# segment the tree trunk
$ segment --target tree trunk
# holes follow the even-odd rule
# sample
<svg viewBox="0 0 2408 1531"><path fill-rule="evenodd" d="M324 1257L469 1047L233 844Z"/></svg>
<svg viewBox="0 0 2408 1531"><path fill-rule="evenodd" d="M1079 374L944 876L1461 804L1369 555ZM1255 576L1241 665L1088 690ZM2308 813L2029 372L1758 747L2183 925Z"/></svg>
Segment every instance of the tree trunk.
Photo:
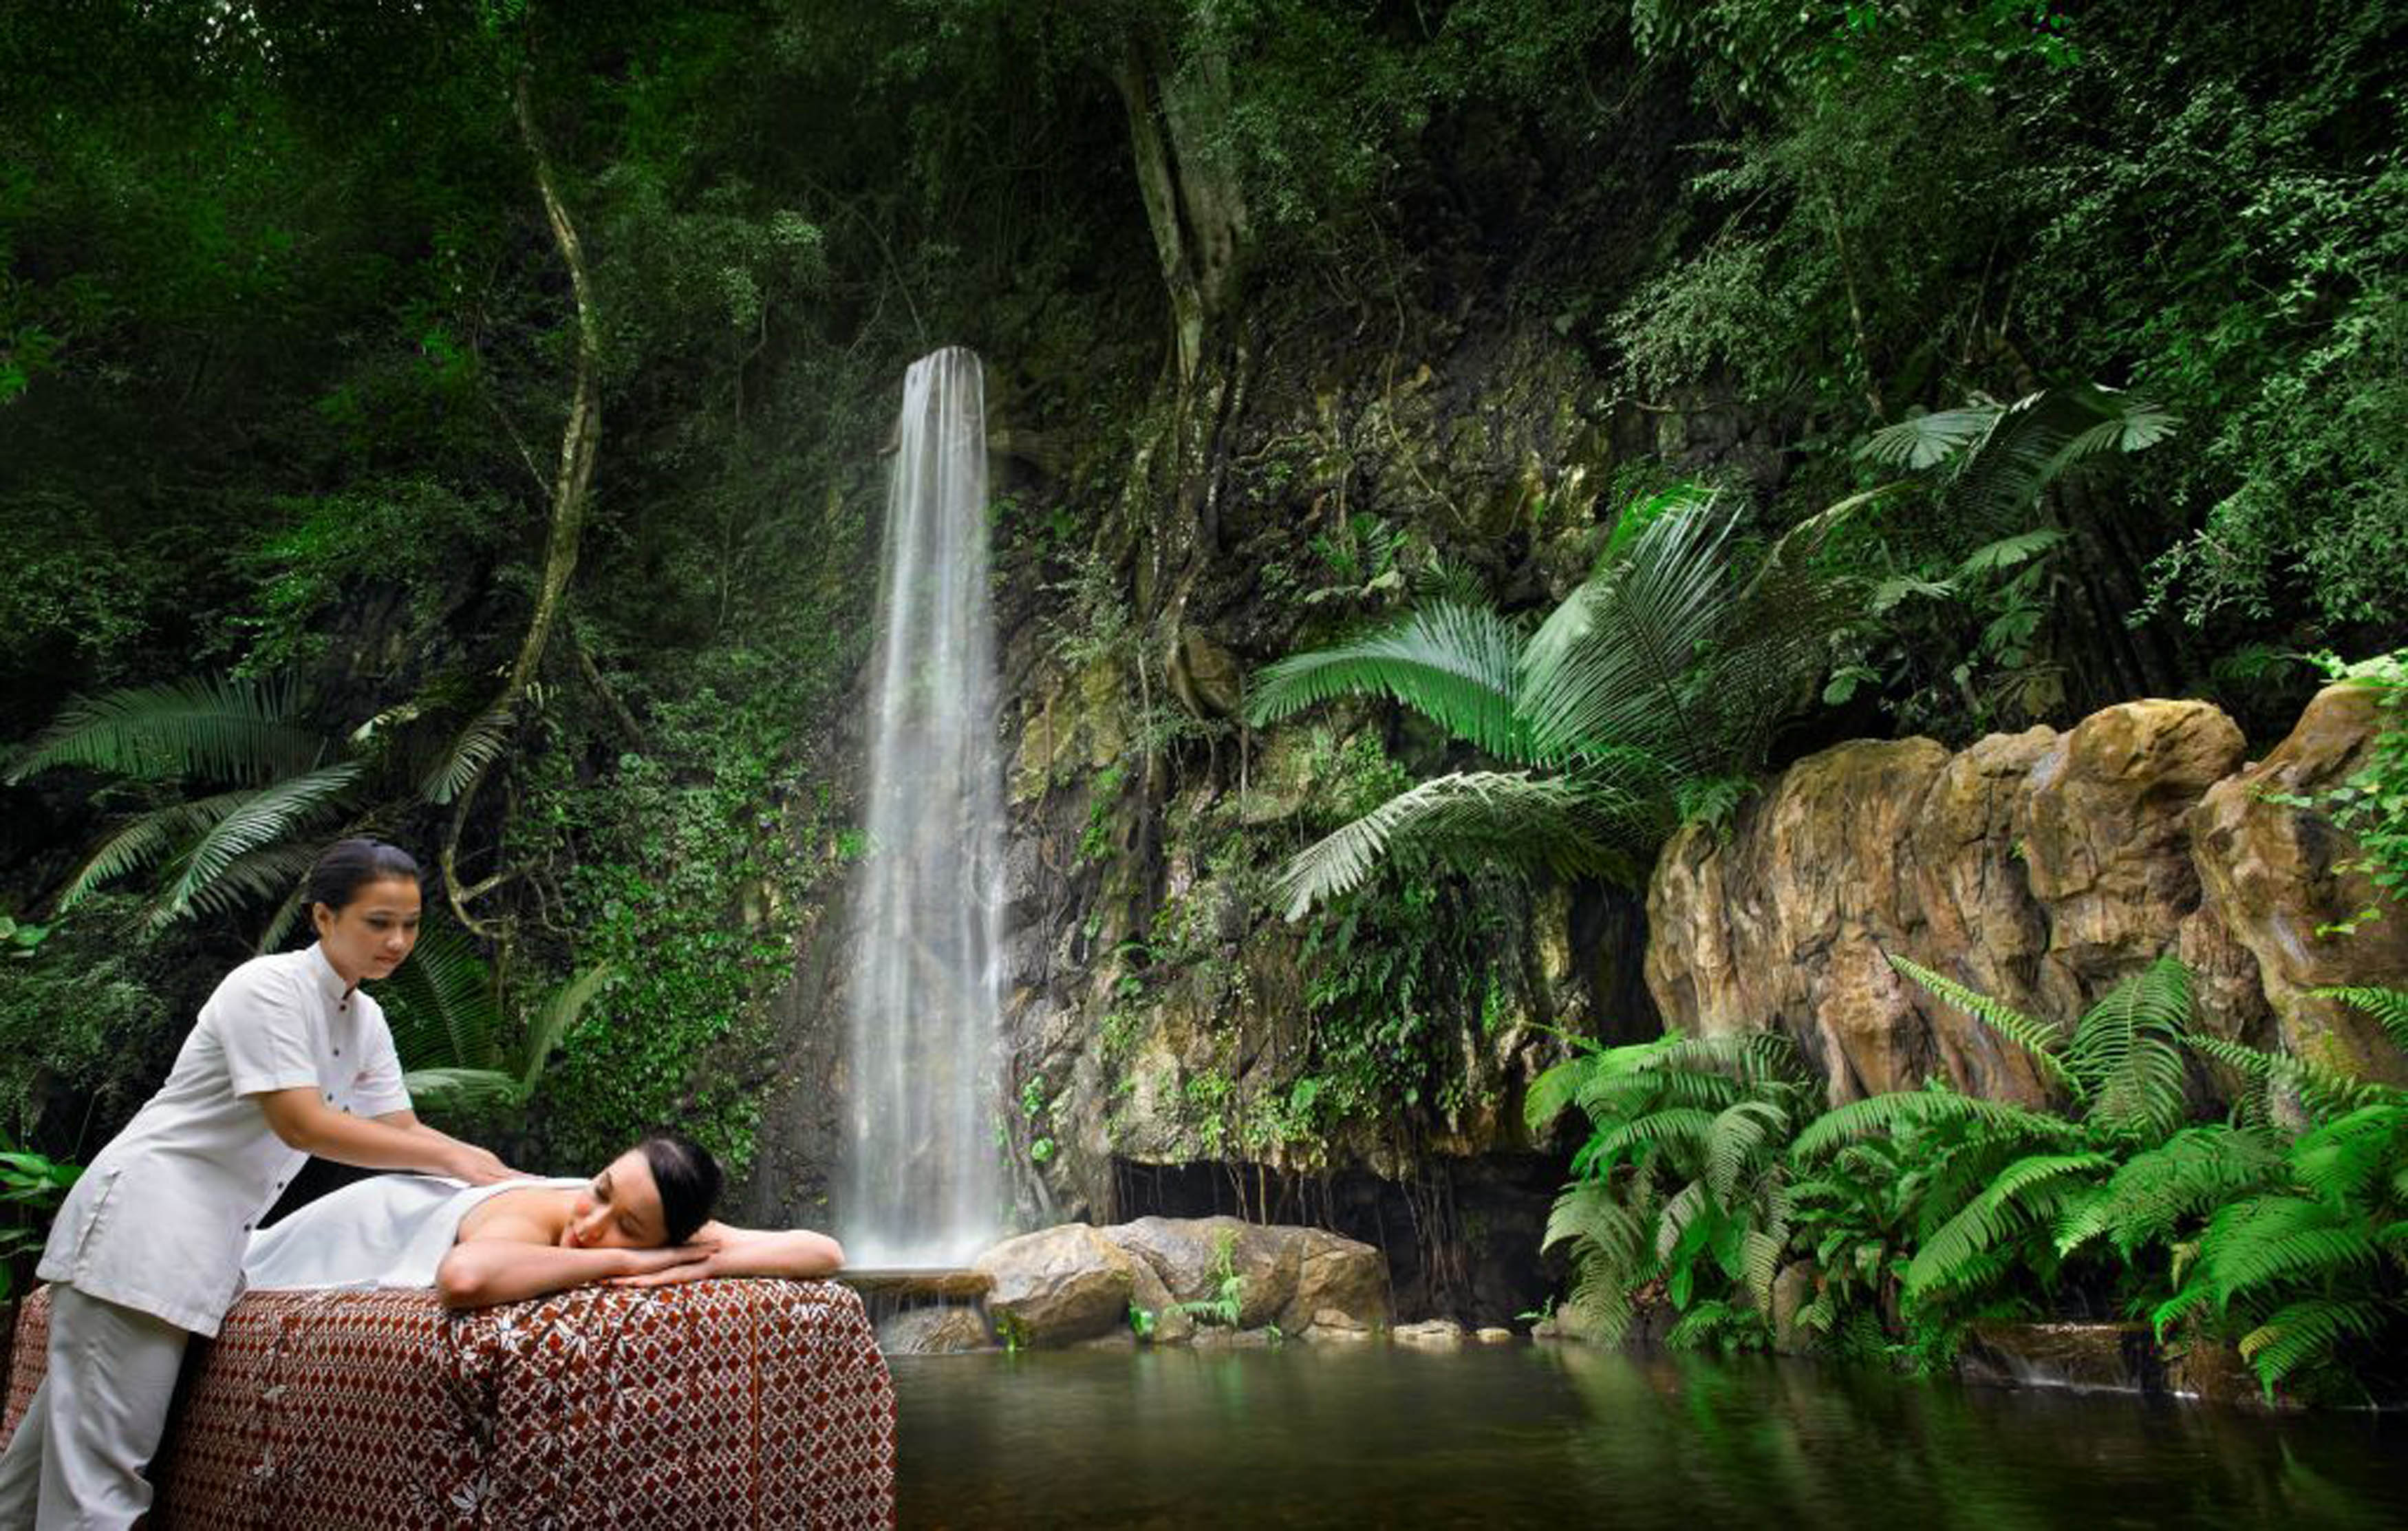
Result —
<svg viewBox="0 0 2408 1531"><path fill-rule="evenodd" d="M522 74L513 95L514 113L558 251L570 277L576 325L574 379L555 478L550 492L550 520L542 569L527 630L499 694L470 731L507 731L540 665L578 560L585 506L599 439L598 377L601 350L595 303L580 241L559 193L556 175L535 122L527 79ZM459 843L471 803L499 750L488 752L457 794L439 861L453 914L465 927L483 935L484 927L468 914L466 906L500 883L501 872L464 887L458 872Z"/></svg>

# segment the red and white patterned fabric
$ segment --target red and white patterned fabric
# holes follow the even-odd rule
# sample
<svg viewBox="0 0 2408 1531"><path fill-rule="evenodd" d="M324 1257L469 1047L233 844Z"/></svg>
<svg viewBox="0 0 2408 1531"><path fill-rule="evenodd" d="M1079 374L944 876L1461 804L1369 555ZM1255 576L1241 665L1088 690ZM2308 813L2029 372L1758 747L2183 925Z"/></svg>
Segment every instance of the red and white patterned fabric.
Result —
<svg viewBox="0 0 2408 1531"><path fill-rule="evenodd" d="M751 1280L706 1281L646 1291L591 1287L473 1312L448 1314L429 1293L399 1290L261 1291L237 1302L214 1342L194 1342L159 1467L152 1525L200 1531L473 1527L494 1531L891 1526L894 1513L895 1414L891 1380L858 1297L835 1282ZM4 1430L11 1434L45 1368L48 1290L29 1295L20 1314Z"/></svg>

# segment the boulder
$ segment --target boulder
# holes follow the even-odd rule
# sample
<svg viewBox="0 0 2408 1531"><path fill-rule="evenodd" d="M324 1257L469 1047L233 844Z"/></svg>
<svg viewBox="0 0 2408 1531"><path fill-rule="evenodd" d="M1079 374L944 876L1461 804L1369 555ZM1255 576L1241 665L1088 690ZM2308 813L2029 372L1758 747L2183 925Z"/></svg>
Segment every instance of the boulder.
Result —
<svg viewBox="0 0 2408 1531"><path fill-rule="evenodd" d="M1375 1247L1322 1229L1302 1227L1279 1230L1290 1236L1298 1254L1294 1288L1277 1321L1283 1331L1299 1332L1328 1323L1332 1314L1341 1315L1365 1331L1389 1323L1391 1315L1386 1261Z"/></svg>
<svg viewBox="0 0 2408 1531"><path fill-rule="evenodd" d="M1040 1347L1067 1345L1125 1326L1136 1281L1132 1258L1091 1225L1076 1222L1006 1239L980 1255L973 1266L992 1281L984 1307L996 1332L1016 1335L1019 1343Z"/></svg>
<svg viewBox="0 0 2408 1531"><path fill-rule="evenodd" d="M1811 1262L1800 1260L1784 1265L1775 1277L1770 1292L1770 1312L1773 1352L1796 1356L1810 1352L1813 1338L1799 1326L1798 1317L1818 1295L1814 1267Z"/></svg>
<svg viewBox="0 0 2408 1531"><path fill-rule="evenodd" d="M1351 1342L1367 1340L1374 1337L1374 1329L1354 1315L1339 1309L1322 1309L1313 1313L1308 1324L1293 1332L1311 1342Z"/></svg>
<svg viewBox="0 0 2408 1531"><path fill-rule="evenodd" d="M1450 1348L1458 1346L1464 1341L1465 1332L1461 1324L1450 1319L1436 1319L1420 1323L1397 1326L1389 1329L1389 1338L1397 1343L1424 1348Z"/></svg>
<svg viewBox="0 0 2408 1531"><path fill-rule="evenodd" d="M976 1308L946 1304L906 1309L888 1318L878 1328L879 1349L887 1355L901 1355L956 1353L992 1349L995 1343L984 1317Z"/></svg>
<svg viewBox="0 0 2408 1531"><path fill-rule="evenodd" d="M2395 1082L2408 1082L2401 1057L2372 1017L2338 1001L2314 997L2308 991L2326 986L2408 986L2408 911L2394 908L2376 920L2353 923L2356 915L2378 905L2381 896L2362 872L2343 869L2358 851L2323 812L2296 806L2344 781L2366 764L2382 720L2372 688L2335 684L2314 697L2291 733L2262 760L2210 788L2188 817L2191 850L2209 909L2224 929L2252 955L2281 1040L2290 1050L2329 1065Z"/></svg>
<svg viewBox="0 0 2408 1531"><path fill-rule="evenodd" d="M1175 1303L1213 1301L1221 1297L1224 1247L1227 1252L1227 1267L1242 1281L1238 1326L1250 1329L1278 1321L1297 1289L1303 1251L1296 1235L1312 1231L1251 1223L1228 1215L1200 1219L1147 1218L1101 1229L1101 1236L1153 1268Z"/></svg>
<svg viewBox="0 0 2408 1531"><path fill-rule="evenodd" d="M1492 1345L1512 1344L1515 1338L1512 1330L1506 1327L1490 1325L1478 1328L1471 1337L1479 1343Z"/></svg>

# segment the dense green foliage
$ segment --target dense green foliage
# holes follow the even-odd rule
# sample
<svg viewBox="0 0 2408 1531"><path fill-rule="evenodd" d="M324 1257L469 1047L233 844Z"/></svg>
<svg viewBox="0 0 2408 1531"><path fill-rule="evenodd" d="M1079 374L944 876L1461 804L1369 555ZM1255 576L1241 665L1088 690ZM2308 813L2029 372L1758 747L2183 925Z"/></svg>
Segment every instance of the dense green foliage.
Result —
<svg viewBox="0 0 2408 1531"><path fill-rule="evenodd" d="M2232 1340L2267 1387L2346 1399L2390 1377L2392 1347L2408 1317L2408 1098L2400 1091L2194 1032L2186 970L2169 958L2119 985L2067 1033L1896 958L1899 970L1983 1022L2038 1063L2063 1104L2038 1111L1931 1088L1876 1095L1809 1116L1783 1037L1682 1039L1585 1052L1544 1076L1527 1103L1534 1126L1576 1104L1593 1124L1546 1235L1572 1248L1576 1275L1564 1313L1577 1324L1618 1335L1641 1297L1658 1295L1680 1314L1670 1342L1766 1345L1779 1322L1832 1353L1945 1364L1978 1318L2135 1317L2188 1340ZM2193 1123L2188 1084L2193 1055L2233 1066L2249 1081L2230 1121ZM2334 991L2375 1017L2408 1055L2408 994L2385 990ZM1777 1321L1771 1286L1792 1261L1811 1285Z"/></svg>

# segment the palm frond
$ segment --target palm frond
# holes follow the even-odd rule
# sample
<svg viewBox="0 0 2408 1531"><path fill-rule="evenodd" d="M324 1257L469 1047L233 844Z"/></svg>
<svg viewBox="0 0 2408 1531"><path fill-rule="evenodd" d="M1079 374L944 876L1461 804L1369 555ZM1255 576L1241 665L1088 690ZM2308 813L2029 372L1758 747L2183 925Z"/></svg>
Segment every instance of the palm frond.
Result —
<svg viewBox="0 0 2408 1531"><path fill-rule="evenodd" d="M2157 1138L2172 1132L2186 1113L2186 1065L2181 1047L2192 1016L2187 968L2171 954L2117 985L2080 1020L2069 1051L2068 1063L2090 1098L2090 1119L2115 1130Z"/></svg>
<svg viewBox="0 0 2408 1531"><path fill-rule="evenodd" d="M197 914L220 914L244 908L271 903L280 909L290 905L296 908L309 870L319 853L314 836L264 846L237 856L193 892L189 908Z"/></svg>
<svg viewBox="0 0 2408 1531"><path fill-rule="evenodd" d="M1919 471L1939 465L1967 449L1989 431L2002 410L1995 403L1981 403L1958 409L1929 412L1904 420L1874 433L1856 449L1856 458L1884 465Z"/></svg>
<svg viewBox="0 0 2408 1531"><path fill-rule="evenodd" d="M110 835L69 878L56 903L62 911L77 904L101 885L160 862L238 807L249 794L239 792L167 804L137 815Z"/></svg>
<svg viewBox="0 0 2408 1531"><path fill-rule="evenodd" d="M466 1109L510 1102L518 1099L518 1082L510 1074L498 1070L460 1067L434 1067L406 1072L402 1081L415 1109Z"/></svg>
<svg viewBox="0 0 2408 1531"><path fill-rule="evenodd" d="M2064 1058L2066 1039L2059 1026L2030 1017L1903 957L1889 955L1889 966L1948 1004L1976 1018L2033 1057L2052 1079L2079 1097L2085 1088Z"/></svg>
<svg viewBox="0 0 2408 1531"><path fill-rule="evenodd" d="M1992 540L1967 555L1948 577L1951 582L1999 572L2025 562L2066 541L2069 535L2060 529L2043 527Z"/></svg>
<svg viewBox="0 0 2408 1531"><path fill-rule="evenodd" d="M328 751L325 739L292 720L296 708L294 688L277 680L197 677L154 685L122 689L70 703L9 766L7 780L12 783L56 766L79 765L132 777L163 780L189 777L233 783L259 784L312 770Z"/></svg>
<svg viewBox="0 0 2408 1531"><path fill-rule="evenodd" d="M1616 816L1625 807L1575 780L1534 778L1526 773L1457 772L1419 783L1298 852L1283 870L1276 886L1287 902L1287 918L1299 920L1314 904L1359 887L1388 856L1407 849L1467 869L1500 862L1527 870L1543 866L1567 875L1595 874L1627 868L1627 858L1615 848Z"/></svg>
<svg viewBox="0 0 2408 1531"><path fill-rule="evenodd" d="M424 928L408 960L376 990L403 1066L411 1070L463 1069L500 1072L504 1052L498 1042L504 1023L490 967L470 937L454 926L431 924Z"/></svg>
<svg viewBox="0 0 2408 1531"><path fill-rule="evenodd" d="M447 806L501 753L508 743L512 715L506 709L491 709L476 715L451 738L420 775L419 794L426 803Z"/></svg>
<svg viewBox="0 0 2408 1531"><path fill-rule="evenodd" d="M618 969L611 964L602 962L576 975L549 996L525 1037L520 1066L522 1094L532 1094L554 1048L602 988L618 976Z"/></svg>
<svg viewBox="0 0 2408 1531"><path fill-rule="evenodd" d="M163 922L184 916L196 907L221 906L229 900L223 878L238 862L295 835L323 817L358 779L361 767L354 761L342 763L285 778L247 795L180 852L168 866L172 876L158 896L155 918Z"/></svg>
<svg viewBox="0 0 2408 1531"><path fill-rule="evenodd" d="M1494 757L1524 764L1539 764L1529 750L1528 731L1512 710L1516 668L1523 639L1512 623L1490 608L1441 601L1418 608L1382 631L1337 646L1289 656L1261 670L1249 686L1247 710L1251 723L1260 727L1337 696L1384 695L1413 708Z"/></svg>
<svg viewBox="0 0 2408 1531"><path fill-rule="evenodd" d="M1593 739L1641 744L1681 766L1719 763L1716 743L1696 713L1690 679L1697 658L1713 637L1732 593L1726 552L1738 515L1717 510L1710 497L1684 500L1668 507L1632 538L1627 555L1583 584L1552 613L1522 651L1517 694L1538 747L1560 754Z"/></svg>

